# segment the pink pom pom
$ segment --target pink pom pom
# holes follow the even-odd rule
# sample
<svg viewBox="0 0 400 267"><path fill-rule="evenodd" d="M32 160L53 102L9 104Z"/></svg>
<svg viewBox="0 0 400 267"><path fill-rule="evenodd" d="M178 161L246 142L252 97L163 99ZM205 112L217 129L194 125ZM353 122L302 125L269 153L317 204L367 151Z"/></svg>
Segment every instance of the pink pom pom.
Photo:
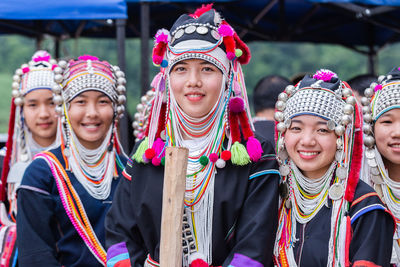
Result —
<svg viewBox="0 0 400 267"><path fill-rule="evenodd" d="M218 28L218 32L221 36L225 37L226 36L233 36L234 32L234 31L231 26L230 26L226 24L220 24L222 25Z"/></svg>
<svg viewBox="0 0 400 267"><path fill-rule="evenodd" d="M165 29L161 29L159 30L158 30L155 36L155 43L157 44L161 42L168 43L168 42L170 39L169 31Z"/></svg>
<svg viewBox="0 0 400 267"><path fill-rule="evenodd" d="M233 52L227 52L227 57L229 60L233 60L235 57L235 53Z"/></svg>
<svg viewBox="0 0 400 267"><path fill-rule="evenodd" d="M29 72L30 71L29 67L24 67L26 68L22 68L22 72L25 73Z"/></svg>
<svg viewBox="0 0 400 267"><path fill-rule="evenodd" d="M314 79L321 80L325 82L326 82L330 81L333 77L337 77L337 74L329 70L325 69L320 69L322 70L318 70L313 76Z"/></svg>
<svg viewBox="0 0 400 267"><path fill-rule="evenodd" d="M98 61L99 59L97 57L89 55L83 55L81 56L77 59L82 60L87 60Z"/></svg>
<svg viewBox="0 0 400 267"><path fill-rule="evenodd" d="M209 156L209 160L214 163L218 160L218 154L214 153L211 153Z"/></svg>
<svg viewBox="0 0 400 267"><path fill-rule="evenodd" d="M232 97L229 102L229 107L230 111L231 111L235 113L239 113L243 111L244 111L244 102L242 98L238 97Z"/></svg>
<svg viewBox="0 0 400 267"><path fill-rule="evenodd" d="M32 60L35 62L45 61L47 62L49 61L51 57L50 55L47 51L41 50L39 51L38 51L32 56Z"/></svg>
<svg viewBox="0 0 400 267"><path fill-rule="evenodd" d="M153 62L158 65L160 65L162 63L163 57L164 56L154 55L153 56Z"/></svg>
<svg viewBox="0 0 400 267"><path fill-rule="evenodd" d="M152 164L155 166L159 166L161 163L161 159L157 157L153 157L155 158L152 158Z"/></svg>
<svg viewBox="0 0 400 267"><path fill-rule="evenodd" d="M165 156L165 149L164 151L165 144L162 140L161 138L157 138L153 144L152 148L155 152L155 156L161 158Z"/></svg>
<svg viewBox="0 0 400 267"><path fill-rule="evenodd" d="M146 158L150 160L150 159L154 158L155 154L155 152L153 148L148 148L147 150L146 148L145 154L144 154Z"/></svg>
<svg viewBox="0 0 400 267"><path fill-rule="evenodd" d="M382 90L382 85L378 84L377 84L374 89L375 92L379 91L377 90Z"/></svg>
<svg viewBox="0 0 400 267"><path fill-rule="evenodd" d="M250 158L253 162L256 162L260 160L263 152L260 142L255 138L252 136L248 138L246 146L248 154L249 154Z"/></svg>
<svg viewBox="0 0 400 267"><path fill-rule="evenodd" d="M53 64L52 66L52 70L53 70L57 67L59 66L57 64Z"/></svg>

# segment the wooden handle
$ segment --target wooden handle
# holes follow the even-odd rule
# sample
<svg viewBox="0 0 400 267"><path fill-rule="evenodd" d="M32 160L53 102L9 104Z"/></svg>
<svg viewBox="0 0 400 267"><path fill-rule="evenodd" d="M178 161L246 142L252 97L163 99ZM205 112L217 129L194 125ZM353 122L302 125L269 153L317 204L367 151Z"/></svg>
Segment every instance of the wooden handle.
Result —
<svg viewBox="0 0 400 267"><path fill-rule="evenodd" d="M188 149L180 147L166 147L166 155L163 192L162 214L161 229L160 252L160 267L182 267L182 221L183 211L184 195L186 187L186 177L188 157Z"/></svg>

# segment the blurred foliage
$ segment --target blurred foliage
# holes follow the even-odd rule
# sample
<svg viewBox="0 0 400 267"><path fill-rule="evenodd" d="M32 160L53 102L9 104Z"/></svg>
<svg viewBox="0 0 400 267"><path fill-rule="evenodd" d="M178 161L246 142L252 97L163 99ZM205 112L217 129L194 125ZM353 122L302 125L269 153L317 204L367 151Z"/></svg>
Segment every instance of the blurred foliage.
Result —
<svg viewBox="0 0 400 267"><path fill-rule="evenodd" d="M304 43L279 43L253 42L249 44L252 54L252 59L250 63L243 67L248 92L251 100L252 89L260 78L266 75L277 74L290 78L301 73L311 73L321 68L328 68L336 72L342 80L347 80L356 75L367 73L367 57L351 50L337 45L327 45ZM11 35L0 36L0 82L0 94L4 96L0 100L0 132L6 132L8 124L11 89L12 76L16 68L29 60L36 49L35 40L23 37ZM83 54L89 54L94 55L113 64L117 64L116 40L106 39L91 39L81 38L64 41L61 45L61 58L74 58ZM126 74L128 82L128 110L132 115L140 98L140 39L127 39L126 44ZM392 67L400 65L400 53L394 53L400 49L400 43L386 47L378 54L376 72L380 74L387 73ZM41 48L48 50L52 55L54 51L54 41L50 38L45 38L41 44ZM149 81L158 69L152 65L149 55L150 73ZM149 47L153 43L149 41Z"/></svg>

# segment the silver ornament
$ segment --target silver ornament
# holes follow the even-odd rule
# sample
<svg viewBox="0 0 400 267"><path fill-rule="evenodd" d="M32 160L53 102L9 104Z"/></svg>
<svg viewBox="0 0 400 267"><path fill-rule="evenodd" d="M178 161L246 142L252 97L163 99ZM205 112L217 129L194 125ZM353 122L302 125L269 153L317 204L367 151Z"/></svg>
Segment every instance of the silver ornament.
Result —
<svg viewBox="0 0 400 267"><path fill-rule="evenodd" d="M20 161L25 162L26 162L30 159L29 158L28 154L24 153L22 154L21 154L19 158L20 158Z"/></svg>
<svg viewBox="0 0 400 267"><path fill-rule="evenodd" d="M123 72L119 70L115 72L116 77L118 78L125 77L125 76L124 72Z"/></svg>
<svg viewBox="0 0 400 267"><path fill-rule="evenodd" d="M377 185L384 184L384 182L381 176L379 175L371 175L371 179L374 184Z"/></svg>
<svg viewBox="0 0 400 267"><path fill-rule="evenodd" d="M292 205L291 201L289 200L291 199L287 199L285 202L285 205L286 209L291 209Z"/></svg>
<svg viewBox="0 0 400 267"><path fill-rule="evenodd" d="M333 200L338 200L342 198L344 194L344 189L343 185L339 183L336 183L332 185L331 186L329 189L329 198Z"/></svg>
<svg viewBox="0 0 400 267"><path fill-rule="evenodd" d="M55 95L53 98L53 102L57 105L61 105L63 103L63 99L61 95Z"/></svg>
<svg viewBox="0 0 400 267"><path fill-rule="evenodd" d="M286 87L285 90L285 91L288 95L289 96L294 92L295 88L293 85L290 85Z"/></svg>
<svg viewBox="0 0 400 267"><path fill-rule="evenodd" d="M340 166L342 167L338 167L336 170L336 174L339 179L342 180L346 178L348 173L348 169L344 167Z"/></svg>
<svg viewBox="0 0 400 267"><path fill-rule="evenodd" d="M369 105L367 106L363 106L362 109L363 114L367 114L371 112Z"/></svg>
<svg viewBox="0 0 400 267"><path fill-rule="evenodd" d="M370 167L373 167L371 168L377 167L377 163L375 159L367 159L367 162Z"/></svg>
<svg viewBox="0 0 400 267"><path fill-rule="evenodd" d="M286 103L282 101L277 101L275 106L277 110L282 111L285 109L286 105Z"/></svg>
<svg viewBox="0 0 400 267"><path fill-rule="evenodd" d="M52 89L53 93L57 94L61 94L62 89L60 85L56 84L52 87Z"/></svg>
<svg viewBox="0 0 400 267"><path fill-rule="evenodd" d="M137 111L141 113L141 111L142 113L144 109L144 105L142 104L138 104L136 107Z"/></svg>
<svg viewBox="0 0 400 267"><path fill-rule="evenodd" d="M349 104L353 106L356 104L356 100L354 96L350 96L346 98L346 103Z"/></svg>
<svg viewBox="0 0 400 267"><path fill-rule="evenodd" d="M68 64L65 60L62 60L58 62L58 66L64 69L66 68Z"/></svg>
<svg viewBox="0 0 400 267"><path fill-rule="evenodd" d="M24 102L22 98L20 97L18 97L14 99L14 104L18 106L22 106Z"/></svg>
<svg viewBox="0 0 400 267"><path fill-rule="evenodd" d="M61 106L56 106L55 108L55 112L60 115L63 113L63 107Z"/></svg>
<svg viewBox="0 0 400 267"><path fill-rule="evenodd" d="M374 137L369 135L366 135L364 138L364 142L365 146L370 147L368 148L372 148L374 146L375 142Z"/></svg>
<svg viewBox="0 0 400 267"><path fill-rule="evenodd" d="M288 95L284 92L280 93L278 96L278 100L286 102L288 98Z"/></svg>
<svg viewBox="0 0 400 267"><path fill-rule="evenodd" d="M343 109L344 113L348 115L354 114L353 113L354 111L354 107L350 104L346 104Z"/></svg>
<svg viewBox="0 0 400 267"><path fill-rule="evenodd" d="M363 124L362 129L363 129L363 133L366 134L368 134L372 132L372 128L370 124Z"/></svg>
<svg viewBox="0 0 400 267"><path fill-rule="evenodd" d="M63 80L63 76L60 74L56 74L54 77L54 81L57 83L61 83Z"/></svg>
<svg viewBox="0 0 400 267"><path fill-rule="evenodd" d="M328 120L327 122L327 126L329 130L334 130L336 126L336 123L332 120Z"/></svg>
<svg viewBox="0 0 400 267"><path fill-rule="evenodd" d="M18 82L18 84L21 80L20 76L18 75L13 75L13 80L14 82Z"/></svg>
<svg viewBox="0 0 400 267"><path fill-rule="evenodd" d="M382 83L382 82L385 78L385 76L384 75L380 75L378 78L378 82L381 83Z"/></svg>
<svg viewBox="0 0 400 267"><path fill-rule="evenodd" d="M347 115L343 115L341 119L341 123L344 125L345 125L349 124L352 120L351 116Z"/></svg>
<svg viewBox="0 0 400 267"><path fill-rule="evenodd" d="M122 85L118 85L117 88L118 93L121 94L125 94L126 92L126 87Z"/></svg>
<svg viewBox="0 0 400 267"><path fill-rule="evenodd" d="M63 69L62 68L57 66L57 67L54 68L53 72L56 74L62 74L63 73Z"/></svg>
<svg viewBox="0 0 400 267"><path fill-rule="evenodd" d="M67 147L66 147L63 152L63 153L66 157L70 157L71 153L70 154L70 149Z"/></svg>
<svg viewBox="0 0 400 267"><path fill-rule="evenodd" d="M284 132L286 130L286 126L285 123L281 122L279 122L276 126L277 130L280 132Z"/></svg>
<svg viewBox="0 0 400 267"><path fill-rule="evenodd" d="M126 108L122 105L118 105L120 106L117 106L117 113L121 115L122 114L124 113L125 109Z"/></svg>
<svg viewBox="0 0 400 267"><path fill-rule="evenodd" d="M19 91L14 89L13 91L12 89L12 97L15 98L20 96L20 92Z"/></svg>
<svg viewBox="0 0 400 267"><path fill-rule="evenodd" d="M275 111L274 117L276 121L281 122L284 120L284 116L283 112L277 111L276 113Z"/></svg>
<svg viewBox="0 0 400 267"><path fill-rule="evenodd" d="M344 88L342 92L343 96L346 98L352 95L352 91L348 88Z"/></svg>
<svg viewBox="0 0 400 267"><path fill-rule="evenodd" d="M290 172L290 167L288 165L284 164L285 165L281 165L279 168L279 171L282 177L283 176L287 176Z"/></svg>
<svg viewBox="0 0 400 267"><path fill-rule="evenodd" d="M121 77L117 79L117 83L120 85L125 85L126 83L126 79L123 77Z"/></svg>
<svg viewBox="0 0 400 267"><path fill-rule="evenodd" d="M370 88L366 88L368 89L365 89L364 94L365 96L370 98L371 97L373 96L374 92L374 90Z"/></svg>
<svg viewBox="0 0 400 267"><path fill-rule="evenodd" d="M364 114L363 118L365 122L370 123L372 122L372 115L368 113L366 114Z"/></svg>
<svg viewBox="0 0 400 267"><path fill-rule="evenodd" d="M17 90L19 89L20 84L17 82L13 82L12 85L12 89Z"/></svg>
<svg viewBox="0 0 400 267"><path fill-rule="evenodd" d="M122 105L126 103L126 99L125 95L119 95L118 98L118 104Z"/></svg>
<svg viewBox="0 0 400 267"><path fill-rule="evenodd" d="M341 136L343 135L345 131L345 127L343 125L339 125L335 127L335 131L336 135Z"/></svg>
<svg viewBox="0 0 400 267"><path fill-rule="evenodd" d="M367 97L362 97L361 100L361 104L364 106L369 106L370 102Z"/></svg>
<svg viewBox="0 0 400 267"><path fill-rule="evenodd" d="M20 68L18 68L15 72L15 74L21 76L23 73L22 69Z"/></svg>

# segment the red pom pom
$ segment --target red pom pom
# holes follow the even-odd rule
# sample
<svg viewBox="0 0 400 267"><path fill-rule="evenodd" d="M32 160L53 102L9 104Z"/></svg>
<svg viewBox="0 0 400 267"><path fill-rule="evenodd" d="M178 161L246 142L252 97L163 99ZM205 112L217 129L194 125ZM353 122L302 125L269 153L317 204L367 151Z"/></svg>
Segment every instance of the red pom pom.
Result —
<svg viewBox="0 0 400 267"><path fill-rule="evenodd" d="M227 150L226 150L222 152L221 155L221 159L224 159L222 160L227 161L231 159L231 152Z"/></svg>
<svg viewBox="0 0 400 267"><path fill-rule="evenodd" d="M218 154L214 153L211 153L209 156L209 160L214 163L218 160Z"/></svg>
<svg viewBox="0 0 400 267"><path fill-rule="evenodd" d="M155 154L155 150L152 148L148 148L145 152L145 157L150 160L154 158Z"/></svg>
<svg viewBox="0 0 400 267"><path fill-rule="evenodd" d="M192 262L189 266L192 267L209 267L209 266L204 260L200 259L197 259L193 261Z"/></svg>
<svg viewBox="0 0 400 267"><path fill-rule="evenodd" d="M242 98L238 97L232 97L229 102L229 109L230 111L235 113L239 113L243 111L244 111L244 102Z"/></svg>
<svg viewBox="0 0 400 267"><path fill-rule="evenodd" d="M161 163L161 159L157 157L153 157L152 160L152 164L155 166L159 166Z"/></svg>

